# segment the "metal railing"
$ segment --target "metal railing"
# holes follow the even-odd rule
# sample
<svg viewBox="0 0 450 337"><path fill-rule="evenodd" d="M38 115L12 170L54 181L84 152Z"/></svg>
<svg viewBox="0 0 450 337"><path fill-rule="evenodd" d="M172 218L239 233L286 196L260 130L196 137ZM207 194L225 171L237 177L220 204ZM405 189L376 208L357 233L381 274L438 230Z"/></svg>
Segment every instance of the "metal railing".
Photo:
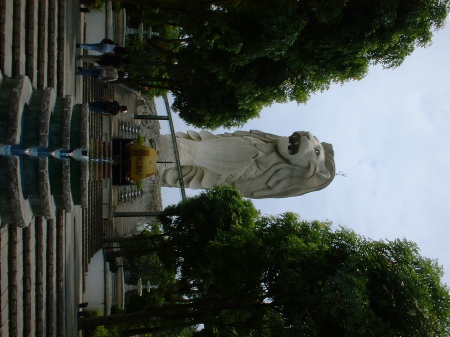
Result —
<svg viewBox="0 0 450 337"><path fill-rule="evenodd" d="M149 120L164 120L168 121L172 140L173 144L175 160L179 181L179 186L182 200L186 199L185 189L184 184L179 156L178 147L177 145L175 131L171 114L170 105L167 96L164 96L163 99L164 99L167 115L134 115L134 119ZM114 217L139 217L152 216L156 216L161 212L113 212L112 215Z"/></svg>

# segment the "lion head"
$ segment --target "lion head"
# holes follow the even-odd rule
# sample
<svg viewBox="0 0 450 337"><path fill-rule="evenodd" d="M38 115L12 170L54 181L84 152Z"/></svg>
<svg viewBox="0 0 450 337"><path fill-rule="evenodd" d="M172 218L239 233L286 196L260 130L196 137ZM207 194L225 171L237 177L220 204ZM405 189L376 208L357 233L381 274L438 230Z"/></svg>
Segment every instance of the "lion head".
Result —
<svg viewBox="0 0 450 337"><path fill-rule="evenodd" d="M318 139L309 132L298 131L287 137L268 135L269 140L276 143L276 150L280 159L259 176L251 179L239 180L234 182L234 186L246 196L252 198L281 198L301 195L310 192L320 190L329 185L334 178L335 174L334 153L332 145L327 143L320 143Z"/></svg>

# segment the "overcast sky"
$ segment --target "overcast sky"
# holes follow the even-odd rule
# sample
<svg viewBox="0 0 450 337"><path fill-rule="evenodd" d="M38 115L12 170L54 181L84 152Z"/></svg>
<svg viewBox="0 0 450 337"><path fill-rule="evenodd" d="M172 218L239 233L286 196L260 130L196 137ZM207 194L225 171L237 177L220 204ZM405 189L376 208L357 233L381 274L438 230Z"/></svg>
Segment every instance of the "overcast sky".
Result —
<svg viewBox="0 0 450 337"><path fill-rule="evenodd" d="M450 224L450 152L450 23L445 29L436 32L431 47L418 49L399 67L392 70L385 70L380 67L372 67L364 80L334 86L325 92L316 94L305 104L299 105L295 103L277 104L263 110L260 117L247 123L241 130L255 129L283 136L289 136L294 131L309 131L323 141L333 144L335 154L336 170L344 173L347 177L337 176L331 184L323 190L292 198L278 199L254 200L255 206L264 214L278 214L288 211L296 212L305 220L331 220L334 224L351 228L360 234L373 239L386 239L405 238L419 244L422 255L438 260L445 270L444 282L450 285L450 246L449 242ZM163 193L164 205L176 203L180 200L178 190L164 188ZM192 128L177 120L176 131L185 131ZM163 115L165 111L159 100L158 110ZM163 134L166 129L165 122L161 122ZM221 133L225 130L217 130L213 133Z"/></svg>

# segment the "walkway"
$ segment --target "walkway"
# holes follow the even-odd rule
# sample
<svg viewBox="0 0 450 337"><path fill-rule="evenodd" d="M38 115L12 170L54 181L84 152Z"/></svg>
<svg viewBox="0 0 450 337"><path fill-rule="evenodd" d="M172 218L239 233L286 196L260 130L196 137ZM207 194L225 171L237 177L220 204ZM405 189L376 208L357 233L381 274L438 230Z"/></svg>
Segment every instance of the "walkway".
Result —
<svg viewBox="0 0 450 337"><path fill-rule="evenodd" d="M0 324L0 336L77 336L77 319L78 305L82 290L83 268L83 236L81 222L85 213L80 206L74 206L69 213L61 210L46 218L30 215L31 221L22 228L10 223L3 223L0 232L1 249L0 254ZM61 98L71 95L71 105L83 102L83 82L75 76L76 58L75 44L83 36L84 16L79 10L79 2L75 0L0 0L0 69L4 78L14 77L22 74L28 76L35 91L50 87L55 88L56 96Z"/></svg>
<svg viewBox="0 0 450 337"><path fill-rule="evenodd" d="M78 336L77 323L79 304L86 286L85 279L91 259L102 247L102 237L113 235L112 220L103 218L111 210L104 211L105 199L104 187L110 172L108 164L96 163L89 166L88 196L82 205L71 205L68 209L55 211L55 205L51 205L48 216L33 216L30 209L19 226L0 218L0 336ZM5 83L16 76L25 75L30 79L33 92L39 94L49 88L54 88L56 102L67 102L69 111L76 104L102 97L114 97L117 90L120 101L139 111L145 103L135 95L129 100L126 90L104 86L90 79L74 76L77 64L76 55L82 51L75 49L76 42L82 42L88 32L84 32L85 23L89 15L79 12L79 0L0 0L0 89L7 89ZM131 113L107 123L100 115L89 114L89 155L95 152L99 156L107 156L110 151L106 134L120 136L129 136L126 126L136 125ZM146 199L141 207L161 208L160 197L150 201ZM159 183L149 183L146 192L150 195L159 190ZM145 125L154 137L158 132L158 122L151 122L152 126ZM0 130L5 130L8 118L1 118L3 113L0 108ZM127 233L124 221L120 220L121 234ZM127 207L126 203L120 202L119 207ZM48 170L42 169L40 173L46 175ZM21 185L28 184L24 178ZM20 192L20 178L17 188Z"/></svg>

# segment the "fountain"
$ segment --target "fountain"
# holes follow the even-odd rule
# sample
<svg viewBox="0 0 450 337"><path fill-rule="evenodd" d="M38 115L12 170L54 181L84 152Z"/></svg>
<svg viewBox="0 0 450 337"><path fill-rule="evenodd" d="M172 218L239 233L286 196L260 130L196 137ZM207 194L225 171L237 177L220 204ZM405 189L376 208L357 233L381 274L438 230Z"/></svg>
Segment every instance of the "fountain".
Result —
<svg viewBox="0 0 450 337"><path fill-rule="evenodd" d="M87 207L88 193L89 163L94 161L98 165L111 162L109 158L103 158L103 151L97 151L97 147L103 147L103 144L93 144L89 137L88 119L89 113L87 104L73 104L71 96L56 97L54 89L34 90L28 77L22 75L12 79L4 78L0 75L0 218L2 223L14 223L21 227L27 227L33 216L43 216L47 219L53 218L57 209L71 212L73 205L79 205L83 208Z"/></svg>

